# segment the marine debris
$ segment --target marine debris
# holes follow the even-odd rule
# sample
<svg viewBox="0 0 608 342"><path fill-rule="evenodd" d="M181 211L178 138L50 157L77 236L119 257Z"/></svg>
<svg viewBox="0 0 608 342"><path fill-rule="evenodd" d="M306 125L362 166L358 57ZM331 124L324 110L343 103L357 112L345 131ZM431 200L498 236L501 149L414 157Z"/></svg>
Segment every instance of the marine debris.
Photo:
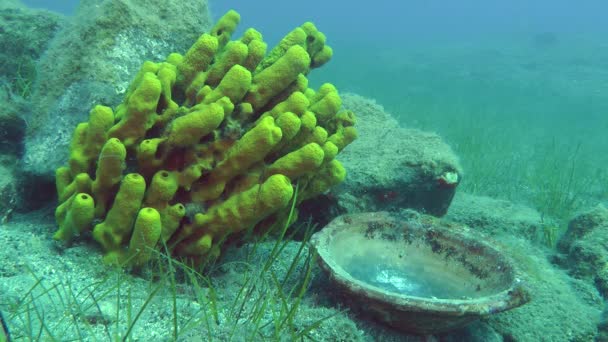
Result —
<svg viewBox="0 0 608 342"><path fill-rule="evenodd" d="M518 307L530 301L530 295L522 279L521 273L504 253L485 242L479 240L470 228L429 216L411 212L406 215L397 215L384 212L346 214L335 219L326 227L312 237L311 242L319 256L320 264L340 291L345 302L356 310L403 331L424 334L439 333L459 328L482 317Z"/></svg>

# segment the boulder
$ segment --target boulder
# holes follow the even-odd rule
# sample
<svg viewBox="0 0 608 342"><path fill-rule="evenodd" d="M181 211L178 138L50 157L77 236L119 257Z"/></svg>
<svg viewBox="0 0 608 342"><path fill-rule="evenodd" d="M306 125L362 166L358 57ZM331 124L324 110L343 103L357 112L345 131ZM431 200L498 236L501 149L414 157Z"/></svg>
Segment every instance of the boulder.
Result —
<svg viewBox="0 0 608 342"><path fill-rule="evenodd" d="M578 215L569 222L567 231L559 241L557 246L559 252L563 253L563 255L556 256L555 261L569 270L570 274L577 278L585 280L594 285L606 299L608 296L608 209L601 204L594 208Z"/></svg>
<svg viewBox="0 0 608 342"><path fill-rule="evenodd" d="M446 213L463 173L458 158L440 136L434 133L401 127L396 120L374 101L354 94L342 94L343 107L354 112L357 118L358 139L343 150L339 158L347 171L346 180L331 193L337 198L339 205L349 212L380 211L393 211L406 208L441 217Z"/></svg>
<svg viewBox="0 0 608 342"><path fill-rule="evenodd" d="M184 52L201 34L209 29L211 22L206 0L190 0L175 2L156 0L83 0L80 4L73 19L57 34L40 60L38 66L39 74L32 91L32 110L27 114L28 129L25 141L25 153L22 161L23 177L31 183L36 180L35 188L53 183L55 169L67 161L70 139L77 124L86 120L94 103L113 107L120 102L129 84L145 60L163 61L169 53L175 51ZM25 198L24 202L36 208L36 203L44 203L54 195L53 191L44 198L30 192L31 198Z"/></svg>

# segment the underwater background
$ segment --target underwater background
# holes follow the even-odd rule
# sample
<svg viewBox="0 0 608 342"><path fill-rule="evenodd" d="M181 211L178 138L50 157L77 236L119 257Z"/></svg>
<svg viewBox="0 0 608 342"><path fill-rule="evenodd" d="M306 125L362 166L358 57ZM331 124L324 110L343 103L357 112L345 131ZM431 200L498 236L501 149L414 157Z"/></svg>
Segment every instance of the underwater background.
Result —
<svg viewBox="0 0 608 342"><path fill-rule="evenodd" d="M606 198L608 157L605 153L608 104L605 97L608 86L606 75L608 46L604 38L608 28L602 15L607 5L599 0L575 4L568 1L463 1L448 3L442 1L406 2L379 1L367 5L344 1L313 1L301 6L276 2L237 4L222 2L212 4L219 14L231 6L249 15L243 21L264 28L263 32L284 32L290 21L312 20L324 30L336 52L331 63L311 76L313 82L333 81L340 90L353 92L375 99L403 125L437 132L445 138L461 159L465 172L462 186L466 192L523 202L552 217L565 218L581 207ZM267 13L284 13L266 21ZM271 41L280 37L264 35Z"/></svg>
<svg viewBox="0 0 608 342"><path fill-rule="evenodd" d="M509 253L526 274L533 301L520 308L483 319L455 332L424 336L404 333L353 312L337 300L327 279L303 257L304 244L285 242L283 256L276 255L274 242L258 242L252 251L236 248L226 253L225 263L212 276L201 276L184 267L175 281L171 264L152 276L108 271L99 261L99 249L83 242L64 250L52 243L54 199L23 211L16 202L1 207L0 239L5 243L0 270L0 308L15 340L176 340L198 341L291 340L296 336L305 340L334 341L608 341L608 330L604 312L608 285L608 49L607 2L600 1L417 1L378 0L371 3L347 1L209 1L208 9L213 23L232 8L241 14L241 22L233 37L239 37L251 26L261 32L269 47L275 46L288 31L310 20L325 34L334 54L329 62L309 75L311 89L330 81L343 95L343 104L356 113L360 141L373 151L378 141L364 139L367 133L378 137L403 128L438 134L446 146L436 149L456 157L461 179L445 219L471 226ZM381 185L350 183L333 193L343 207L314 217L319 225L356 207L351 195L357 186L373 192L367 209L398 210L407 203L404 183L387 181ZM271 279L258 294L242 290L259 280L258 270L272 268L293 289L307 289L293 300L264 297L277 285ZM49 9L69 18L77 12L78 1L23 1L28 7ZM3 77L20 96L19 106L28 107L31 81L16 78L10 70ZM377 171L371 161L344 156L348 177L355 177L365 170ZM17 156L2 160L4 164L18 164L20 152L8 151ZM396 134L391 144L398 145L408 133ZM23 116L29 125L36 113ZM334 201L329 195L319 205ZM369 116L387 121L365 120ZM349 162L361 169L348 168Z"/></svg>
<svg viewBox="0 0 608 342"><path fill-rule="evenodd" d="M605 99L608 83L606 76L608 45L604 38L608 28L602 15L607 5L600 1L589 1L575 5L568 1L537 2L515 1L507 3L469 0L452 4L436 1L395 3L391 1L377 1L372 6L338 1L311 1L297 5L278 1L245 2L231 1L210 1L210 9L214 20L231 8L245 14L237 34L249 27L257 27L271 47L298 22L312 21L324 31L335 52L331 63L310 75L311 84L317 86L330 80L340 89L375 99L404 126L438 132L452 147L461 159L467 174L460 186L469 193L486 195L524 203L551 217L565 219L582 206L606 199L608 178L605 132L608 127L608 103ZM50 8L66 14L73 13L78 1L57 1L52 3L30 0L23 3L35 7Z"/></svg>

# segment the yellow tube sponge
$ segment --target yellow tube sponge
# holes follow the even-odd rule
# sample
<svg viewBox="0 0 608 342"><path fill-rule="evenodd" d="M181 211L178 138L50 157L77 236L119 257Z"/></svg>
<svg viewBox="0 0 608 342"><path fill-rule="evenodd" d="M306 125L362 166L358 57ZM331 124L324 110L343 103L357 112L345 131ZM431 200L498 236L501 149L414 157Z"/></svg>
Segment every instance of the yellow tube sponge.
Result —
<svg viewBox="0 0 608 342"><path fill-rule="evenodd" d="M162 240L166 242L173 235L180 225L182 219L185 215L186 211L184 206L180 202L171 206L166 207L162 212L161 216L162 224L162 229L161 236Z"/></svg>
<svg viewBox="0 0 608 342"><path fill-rule="evenodd" d="M59 201L60 203L65 201L73 195L77 193L91 193L91 190L93 181L87 173L80 173L75 176L72 182L65 187L62 193L59 194Z"/></svg>
<svg viewBox="0 0 608 342"><path fill-rule="evenodd" d="M207 70L213 59L218 48L218 38L208 34L203 34L187 52L183 57L180 64L177 65L178 74L177 81L184 89L188 88L190 84L199 73Z"/></svg>
<svg viewBox="0 0 608 342"><path fill-rule="evenodd" d="M271 175L276 174L281 174L286 176L291 179L295 179L307 173L315 171L322 163L324 159L324 150L316 143L310 143L280 158L268 167L267 173Z"/></svg>
<svg viewBox="0 0 608 342"><path fill-rule="evenodd" d="M259 72L273 64L287 52L293 45L298 45L305 48L305 44L307 36L305 31L301 28L297 27L282 38L278 45L273 48L265 58L261 61L256 70L256 72Z"/></svg>
<svg viewBox="0 0 608 342"><path fill-rule="evenodd" d="M289 179L283 175L276 174L270 177L263 183L231 197L224 202L210 208L206 214L196 214L192 232L205 232L201 235L184 241L178 251L187 255L200 255L208 252L212 236L222 236L241 231L252 227L258 222L269 215L287 206L293 195L293 187Z"/></svg>
<svg viewBox="0 0 608 342"><path fill-rule="evenodd" d="M340 151L357 138L357 130L352 126L347 127L340 127L337 132L332 135L327 139L337 146Z"/></svg>
<svg viewBox="0 0 608 342"><path fill-rule="evenodd" d="M321 145L325 143L328 137L328 133L326 129L321 126L316 126L313 130L309 137L307 137L306 141L313 142L317 143L317 144Z"/></svg>
<svg viewBox="0 0 608 342"><path fill-rule="evenodd" d="M161 217L158 211L153 208L146 207L141 209L138 214L134 225L133 232L130 240L128 252L129 256L128 259L131 265L140 266L148 262L153 254L153 251L161 235L162 224L161 223Z"/></svg>
<svg viewBox="0 0 608 342"><path fill-rule="evenodd" d="M211 35L217 37L221 47L226 44L227 44L231 36L236 29L240 21L240 14L234 10L230 10L220 18L216 24L211 30Z"/></svg>
<svg viewBox="0 0 608 342"><path fill-rule="evenodd" d="M317 68L328 62L332 57L333 55L333 49L329 46L324 46L322 50L315 54L312 59L311 68Z"/></svg>
<svg viewBox="0 0 608 342"><path fill-rule="evenodd" d="M85 154L88 155L91 160L95 160L101 150L107 139L107 131L111 128L114 123L114 115L112 109L105 106L97 105L90 111L89 121L89 125L87 133L85 150Z"/></svg>
<svg viewBox="0 0 608 342"><path fill-rule="evenodd" d="M311 101L312 103L310 110L316 113L317 119L320 123L324 123L334 117L340 108L342 104L341 99L335 87L331 83L327 83L322 85Z"/></svg>
<svg viewBox="0 0 608 342"><path fill-rule="evenodd" d="M265 105L272 98L277 95L297 79L299 74L308 72L310 62L310 57L304 48L298 45L294 45L287 50L283 56L278 59L271 65L254 75L252 89L245 98L245 101L251 104L254 109L259 109Z"/></svg>
<svg viewBox="0 0 608 342"><path fill-rule="evenodd" d="M57 168L55 174L56 186L56 190L59 198L61 198L63 193L64 193L66 188L72 183L72 177L71 172L69 167L62 166L64 167L62 167Z"/></svg>
<svg viewBox="0 0 608 342"><path fill-rule="evenodd" d="M122 180L122 173L125 168L126 162L126 150L124 145L117 138L112 138L105 143L99 155L99 159L97 164L96 177L92 184L92 191L97 203L95 213L95 217L103 217L106 212L106 207L107 203L114 193L115 187Z"/></svg>
<svg viewBox="0 0 608 342"><path fill-rule="evenodd" d="M219 57L217 62L213 64L207 73L205 81L206 84L212 87L217 86L229 69L236 65L242 64L248 56L248 49L247 45L239 41L232 41L227 44L221 56Z"/></svg>
<svg viewBox="0 0 608 342"><path fill-rule="evenodd" d="M287 206L293 195L293 187L289 178L283 175L273 175L261 184L250 189L237 196L231 205L238 210L239 216L233 218L231 228L227 232L237 232L248 228L274 212ZM223 219L219 209L211 215L215 216L215 224L212 223L207 227L210 232L224 232L222 228L226 226L219 224Z"/></svg>
<svg viewBox="0 0 608 342"><path fill-rule="evenodd" d="M216 103L212 103L208 105L201 107L189 113L174 120L170 128L167 138L167 144L173 147L184 147L194 145L203 137L207 135L217 128L224 118L224 108Z"/></svg>
<svg viewBox="0 0 608 342"><path fill-rule="evenodd" d="M175 195L178 189L178 183L174 174L165 170L161 170L154 175L146 193L144 203L147 206L162 210Z"/></svg>
<svg viewBox="0 0 608 342"><path fill-rule="evenodd" d="M216 101L225 96L229 98L232 103L239 103L243 98L251 86L252 79L251 72L242 66L238 65L234 65L224 76L219 85L208 94L204 95L202 103L211 103Z"/></svg>
<svg viewBox="0 0 608 342"><path fill-rule="evenodd" d="M316 126L317 122L317 121L316 117L314 113L310 111L306 111L302 114L301 118L301 122L303 130L304 131L309 133L313 131Z"/></svg>
<svg viewBox="0 0 608 342"><path fill-rule="evenodd" d="M206 177L201 179L201 182L193 184L191 194L191 198L195 201L200 202L218 198L224 190L226 182L230 180L237 175L246 171L254 164L263 160L266 155L281 141L282 135L281 129L275 125L275 120L271 117L266 117L261 120L230 148L226 153L225 157Z"/></svg>
<svg viewBox="0 0 608 342"><path fill-rule="evenodd" d="M246 170L255 163L262 160L272 149L277 144L281 141L282 135L281 129L275 124L275 120L271 117L266 117L250 130L233 146L226 152L226 158L211 172L210 179L228 180L240 173Z"/></svg>
<svg viewBox="0 0 608 342"><path fill-rule="evenodd" d="M242 41L247 44L248 49L248 53L247 58L243 61L242 66L253 72L259 64L263 59L266 53L267 48L267 44L261 40L261 35L258 37L248 40L243 37ZM247 37L247 32L251 32L248 30L245 35Z"/></svg>
<svg viewBox="0 0 608 342"><path fill-rule="evenodd" d="M114 116L111 108L98 105L91 110L88 123L81 124L77 127L71 147L69 163L73 175L84 172L88 172L94 164L94 162L102 147L107 139L107 132L114 123Z"/></svg>
<svg viewBox="0 0 608 342"><path fill-rule="evenodd" d="M299 202L316 196L325 192L334 186L342 182L346 176L346 171L340 162L334 159L327 163L319 172L307 185L303 193L298 195L298 200Z"/></svg>
<svg viewBox="0 0 608 342"><path fill-rule="evenodd" d="M242 42L246 44L248 44L252 42L253 41L262 41L263 38L261 33L258 31L252 28L247 28L249 29L246 29L243 35L240 40Z"/></svg>
<svg viewBox="0 0 608 342"><path fill-rule="evenodd" d="M269 111L263 114L266 115L270 115L276 118L281 114L285 112L292 112L298 115L302 115L306 110L309 107L310 103L308 99L302 92L296 91L290 95L287 99L281 102L276 105Z"/></svg>
<svg viewBox="0 0 608 342"><path fill-rule="evenodd" d="M312 56L316 55L320 51L322 50L325 45L326 39L325 35L317 29L315 25L311 22L306 22L299 27L305 32L307 36L306 45L307 52Z"/></svg>
<svg viewBox="0 0 608 342"><path fill-rule="evenodd" d="M284 112L279 115L276 121L277 126L281 128L282 134L282 142L287 142L297 135L300 129L301 125L301 121L295 113L289 112Z"/></svg>
<svg viewBox="0 0 608 342"><path fill-rule="evenodd" d="M167 138L153 138L144 140L140 143L138 147L136 156L138 164L140 170L143 175L149 175L154 174L155 171L163 167L165 161L162 155L157 155L159 148L162 143L166 142Z"/></svg>
<svg viewBox="0 0 608 342"><path fill-rule="evenodd" d="M74 131L67 165L56 170L56 185L59 202L56 211L57 231L55 239L68 241L92 226L92 236L105 251L104 262L129 266L141 266L147 262L161 239L168 247L172 256L188 258L195 263L219 255L223 243L230 235L248 229L262 230L274 226L287 224L294 184L299 184L298 201L318 195L344 179L344 169L336 159L339 152L356 137L355 118L351 111L340 111L341 99L335 87L328 82L315 91L309 87L308 72L330 60L332 53L325 36L313 23L307 22L291 31L273 48L268 48L260 32L248 28L240 38L232 39L241 17L236 11L228 11L207 34L201 35L185 53L170 53L164 61L146 61L135 76L119 105L112 109L99 105L91 110L87 122L79 124Z"/></svg>
<svg viewBox="0 0 608 342"><path fill-rule="evenodd" d="M147 73L156 74L160 68L159 64L155 63L151 61L145 61L133 80L128 89L125 95L125 99L128 99L138 87ZM126 103L124 102L117 106L115 113L115 120L121 120L125 113L126 107Z"/></svg>
<svg viewBox="0 0 608 342"><path fill-rule="evenodd" d="M322 146L324 153L324 162L328 162L334 159L337 155L339 151L337 146L330 141L326 141L324 145Z"/></svg>
<svg viewBox="0 0 608 342"><path fill-rule="evenodd" d="M145 132L154 125L155 121L156 111L162 88L161 83L158 78L154 73L148 72L143 75L140 83L126 101L125 113L121 120L109 130L108 136L120 139L126 147L130 147L145 137Z"/></svg>
<svg viewBox="0 0 608 342"><path fill-rule="evenodd" d="M140 174L132 173L125 176L121 183L112 207L108 212L104 221L96 225L93 230L93 236L95 240L99 242L106 251L117 250L132 232L133 223L140 208L143 199L146 186L145 180Z"/></svg>
<svg viewBox="0 0 608 342"><path fill-rule="evenodd" d="M79 193L74 195L67 201L65 206L59 206L55 212L56 220L59 226L58 230L53 236L54 240L71 241L75 235L76 236L90 228L94 218L94 201L92 197L85 193Z"/></svg>
<svg viewBox="0 0 608 342"><path fill-rule="evenodd" d="M79 173L88 172L88 161L85 157L82 150L85 143L88 127L88 123L79 123L75 129L73 135L70 145L70 156L68 162L69 167L73 176Z"/></svg>
<svg viewBox="0 0 608 342"><path fill-rule="evenodd" d="M157 73L158 78L161 84L161 97L159 102L162 105L157 108L159 114L155 121L156 124L160 123L164 125L172 119L177 114L179 106L173 99L172 90L177 78L177 70L176 66L167 62L161 63L161 65Z"/></svg>

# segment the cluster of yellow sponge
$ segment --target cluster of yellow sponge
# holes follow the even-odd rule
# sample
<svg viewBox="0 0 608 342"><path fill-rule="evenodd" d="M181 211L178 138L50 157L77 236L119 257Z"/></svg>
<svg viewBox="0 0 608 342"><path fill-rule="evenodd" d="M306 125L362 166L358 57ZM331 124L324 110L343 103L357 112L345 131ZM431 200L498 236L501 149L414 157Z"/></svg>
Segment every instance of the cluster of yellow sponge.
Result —
<svg viewBox="0 0 608 342"><path fill-rule="evenodd" d="M106 252L104 259L110 263L140 266L149 259L162 240L175 256L201 260L218 251L218 243L231 234L281 221L294 194L294 184L299 182L297 200L301 201L318 195L344 179L346 171L334 157L356 137L354 113L340 110L341 101L335 86L325 83L317 92L309 88L306 73L330 60L333 51L325 43L325 36L310 22L288 33L269 53L260 33L249 28L238 41L230 39L240 19L238 12L228 11L208 34L203 34L184 55L173 53L162 63L145 62L128 90L124 101L115 109L99 105L91 109L89 121L76 126L70 150L69 164L56 170L56 181L59 203L55 213L59 228L53 238L68 241L88 230Z"/></svg>

